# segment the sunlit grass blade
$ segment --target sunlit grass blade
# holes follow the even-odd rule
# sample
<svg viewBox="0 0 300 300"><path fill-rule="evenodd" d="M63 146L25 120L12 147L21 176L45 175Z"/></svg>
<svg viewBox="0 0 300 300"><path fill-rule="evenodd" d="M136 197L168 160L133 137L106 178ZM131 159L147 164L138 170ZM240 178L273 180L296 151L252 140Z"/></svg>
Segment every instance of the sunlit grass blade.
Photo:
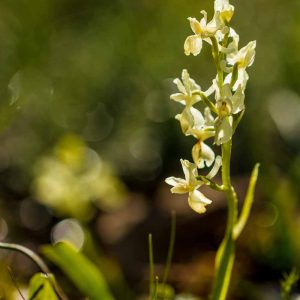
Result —
<svg viewBox="0 0 300 300"><path fill-rule="evenodd" d="M246 195L241 213L239 218L235 226L233 231L233 235L234 239L237 239L241 233L245 226L247 222L252 206L254 198L254 194L257 180L259 171L259 166L261 165L257 163L254 167L254 168L251 175L248 188Z"/></svg>
<svg viewBox="0 0 300 300"><path fill-rule="evenodd" d="M159 282L159 278L157 275L155 278L155 282L153 296L153 300L157 300L158 298L158 290Z"/></svg>
<svg viewBox="0 0 300 300"><path fill-rule="evenodd" d="M153 299L154 295L154 264L153 247L152 234L149 234L148 237L149 256L149 287L150 299Z"/></svg>
<svg viewBox="0 0 300 300"><path fill-rule="evenodd" d="M298 270L297 269L293 269L290 274L284 274L284 278L281 282L281 299L284 300L288 300L292 299L291 296L293 288L294 288L298 281L300 277L300 274Z"/></svg>
<svg viewBox="0 0 300 300"><path fill-rule="evenodd" d="M166 284L168 277L171 265L174 249L175 240L176 232L176 212L174 211L172 211L171 216L171 223L170 238L168 252L165 266L163 276L162 283L163 285Z"/></svg>
<svg viewBox="0 0 300 300"><path fill-rule="evenodd" d="M172 211L171 216L171 224L170 237L168 251L166 262L164 270L162 282L163 294L163 299L165 299L166 291L167 291L167 287L166 285L170 269L173 255L174 249L175 240L176 234L176 212L174 211Z"/></svg>

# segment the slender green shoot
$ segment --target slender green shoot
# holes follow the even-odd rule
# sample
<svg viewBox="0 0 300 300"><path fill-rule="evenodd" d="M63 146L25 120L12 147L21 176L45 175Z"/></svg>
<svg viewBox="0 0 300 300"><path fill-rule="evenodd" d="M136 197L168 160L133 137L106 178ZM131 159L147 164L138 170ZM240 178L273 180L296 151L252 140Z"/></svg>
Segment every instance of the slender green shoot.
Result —
<svg viewBox="0 0 300 300"><path fill-rule="evenodd" d="M153 296L153 300L157 300L158 298L158 291L159 281L159 277L157 276L155 276L155 282Z"/></svg>
<svg viewBox="0 0 300 300"><path fill-rule="evenodd" d="M291 294L293 289L297 283L300 278L300 274L298 270L297 269L293 269L290 274L284 274L284 278L281 282L281 299L284 300L291 300Z"/></svg>
<svg viewBox="0 0 300 300"><path fill-rule="evenodd" d="M254 166L250 179L248 189L246 195L241 213L239 218L234 228L233 233L233 239L237 239L243 230L246 224L250 214L251 209L253 204L254 196L255 189L259 171L259 168L260 164L258 163Z"/></svg>
<svg viewBox="0 0 300 300"><path fill-rule="evenodd" d="M149 287L150 299L153 299L154 295L154 264L153 247L152 234L149 234L148 237L149 261Z"/></svg>
<svg viewBox="0 0 300 300"><path fill-rule="evenodd" d="M163 276L162 284L165 285L167 281L171 265L174 249L175 240L176 232L176 212L174 211L172 211L171 216L171 225L170 238L168 252L165 266Z"/></svg>

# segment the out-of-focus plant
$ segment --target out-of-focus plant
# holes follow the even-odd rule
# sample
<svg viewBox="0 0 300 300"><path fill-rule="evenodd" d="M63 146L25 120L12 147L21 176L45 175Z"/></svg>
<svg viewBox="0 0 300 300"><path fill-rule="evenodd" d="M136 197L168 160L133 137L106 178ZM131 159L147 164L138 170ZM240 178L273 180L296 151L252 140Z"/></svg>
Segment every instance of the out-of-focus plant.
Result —
<svg viewBox="0 0 300 300"><path fill-rule="evenodd" d="M294 287L298 281L300 277L299 271L298 271L295 269L288 274L284 274L284 278L281 282L281 296L282 300L290 300L291 298L291 294Z"/></svg>
<svg viewBox="0 0 300 300"><path fill-rule="evenodd" d="M47 266L41 258L35 253L31 250L21 245L10 243L0 242L0 249L4 249L21 253L26 256L34 262L38 267L42 273L38 273L33 276L30 283L29 292L30 299L56 299L67 300L67 298L59 285L56 281L54 277L50 272Z"/></svg>
<svg viewBox="0 0 300 300"><path fill-rule="evenodd" d="M110 165L102 160L96 152L87 147L83 141L78 136L72 135L66 135L59 141L52 154L41 158L37 163L35 170L35 179L33 183L33 190L39 202L54 210L58 215L71 216L83 220L89 219L94 213L93 204L104 210L112 210L120 207L125 204L127 196L125 187L114 173Z"/></svg>
<svg viewBox="0 0 300 300"><path fill-rule="evenodd" d="M99 269L87 258L81 253L71 244L67 242L60 242L53 246L44 246L42 250L45 256L46 256L59 267L61 268L66 275L83 294L92 300L102 299L113 300L114 298L111 293L107 284L106 280ZM38 266L42 273L37 273L31 278L29 288L29 299L49 300L52 299L67 300L68 298L60 287L44 262L39 256L29 249L20 245L0 242L0 248L19 252L28 257Z"/></svg>
<svg viewBox="0 0 300 300"><path fill-rule="evenodd" d="M55 148L54 153L41 159L35 168L36 176L33 185L34 192L40 202L53 210L57 215L65 215L74 217L81 220L87 220L93 215L94 209L93 204L104 210L111 210L121 207L126 202L127 196L125 187L116 176L110 166L102 161L97 153L88 148L78 136L68 135L61 139ZM78 250L83 246L85 233L76 219L69 219L61 222L55 226L52 238L56 244L44 246L42 250L45 256L60 268L79 290L91 300L104 299L110 300L114 299L107 284L107 279L103 276L98 263L94 263ZM39 299L43 300L58 299L68 299L41 258L31 250L23 246L15 244L0 242L0 248L19 252L30 258L40 269L42 273L35 274L30 281L28 289L29 299ZM117 273L118 284L122 281L119 271L116 267ZM67 242L69 239L75 246Z"/></svg>
<svg viewBox="0 0 300 300"><path fill-rule="evenodd" d="M101 299L112 300L114 299L110 292L104 277L98 268L87 258L81 253L77 251L75 247L69 243L64 242L60 242L53 246L44 246L42 251L49 259L62 269L64 273L68 276L79 290L85 295L89 297L89 299L93 300Z"/></svg>
<svg viewBox="0 0 300 300"><path fill-rule="evenodd" d="M165 265L164 270L161 282L159 277L154 274L154 258L153 249L152 234L149 234L148 238L149 254L149 274L150 272L149 284L150 300L169 300L173 299L175 295L175 291L171 286L167 284L168 277L171 265L173 254L175 241L176 231L176 215L174 210L172 213L171 223L170 234L169 246Z"/></svg>
<svg viewBox="0 0 300 300"><path fill-rule="evenodd" d="M180 123L182 131L185 135L194 137L196 142L192 149L193 162L181 158L181 163L185 178L170 177L166 179L167 183L172 186L171 193L188 194L188 202L192 209L198 213L204 213L207 207L212 201L199 191L200 187L205 185L215 190L226 194L228 209L227 225L225 236L217 252L215 263L215 279L211 296L211 300L224 300L227 296L235 254L235 242L245 227L252 206L259 165L255 165L250 180L248 189L241 212L238 211L238 200L235 190L231 183L230 164L231 157L232 139L237 127L243 116L245 109L245 90L249 77L246 69L254 63L256 43L254 40L239 50L239 36L229 24L234 13L234 7L226 0L214 0L214 17L208 22L206 12L202 10L203 18L199 21L195 18L188 18L193 34L186 39L184 45L184 51L186 55L192 54L196 56L201 52L203 43L207 42L211 46L212 54L215 63L217 74L210 88L205 91L191 78L187 70L182 70L182 80L178 79L173 80L180 92L171 95L171 99L184 105L183 111L175 117ZM221 156L216 156L211 147L207 145L207 141L213 138L215 146L221 146ZM217 174L221 166L222 180L221 185L212 180ZM211 169L207 175L202 175L198 171L206 167ZM214 93L215 100L208 98ZM194 106L198 103L201 111Z"/></svg>

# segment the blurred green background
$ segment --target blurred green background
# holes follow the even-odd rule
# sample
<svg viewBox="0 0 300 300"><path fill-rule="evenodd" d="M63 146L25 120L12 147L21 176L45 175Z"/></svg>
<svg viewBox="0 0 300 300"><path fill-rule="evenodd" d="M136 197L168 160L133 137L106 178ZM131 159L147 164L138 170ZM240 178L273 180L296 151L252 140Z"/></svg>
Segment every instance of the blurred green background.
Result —
<svg viewBox="0 0 300 300"><path fill-rule="evenodd" d="M148 273L147 233L152 232L154 237L155 270L159 275L167 253L169 230L170 210L177 211L177 236L170 282L177 292L185 292L206 298L212 280L214 255L223 234L226 215L225 200L218 194L212 194L214 202L201 217L190 210L185 197L172 196L163 180L170 175L181 175L179 158L191 159L190 151L193 140L183 136L174 115L182 108L169 100L169 95L176 90L171 80L180 76L182 68L187 68L192 76L204 89L209 87L216 71L207 45L199 57L186 57L183 53L183 42L190 32L187 16L200 18L200 10L206 9L211 15L214 1L129 0L103 1L53 0L1 0L0 8L0 240L20 243L38 251L40 245L54 241L59 224L63 235L71 227L75 241L85 239L76 230L78 223L60 223L67 218L76 218L84 229L86 238L93 246L117 299L136 299L148 293ZM255 162L261 162L261 170L254 210L249 223L237 247L237 254L230 299L279 299L280 282L283 273L300 266L300 216L299 212L300 172L300 6L299 0L254 0L250 1L231 1L237 10L231 24L241 36L240 47L252 40L257 40L257 52L255 64L249 70L250 77L246 97L246 114L234 138L232 165L233 181L240 195L244 194L251 169ZM18 282L25 284L36 268L22 256L0 251L0 298L4 300L15 287L7 273L7 265L11 266ZM67 290L72 293L71 283L63 282ZM80 295L73 291L73 299L82 299ZM128 292L120 294L121 287Z"/></svg>

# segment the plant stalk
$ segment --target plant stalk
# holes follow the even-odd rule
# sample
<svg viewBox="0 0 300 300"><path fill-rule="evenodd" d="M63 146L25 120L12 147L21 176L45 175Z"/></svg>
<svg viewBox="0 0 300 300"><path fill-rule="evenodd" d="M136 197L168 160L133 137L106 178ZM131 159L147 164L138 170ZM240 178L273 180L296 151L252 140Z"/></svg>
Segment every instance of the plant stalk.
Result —
<svg viewBox="0 0 300 300"><path fill-rule="evenodd" d="M31 250L21 245L10 243L0 242L0 249L4 249L14 251L21 253L31 259L39 268L42 272L43 273L47 276L51 273L47 266L41 258L35 253ZM61 288L56 281L51 279L51 277L48 277L58 297L62 300L66 300L68 299Z"/></svg>
<svg viewBox="0 0 300 300"><path fill-rule="evenodd" d="M211 295L211 300L225 300L227 295L232 271L234 261L235 251L235 243L233 235L233 231L235 224L237 221L237 214L238 210L237 205L237 197L234 189L231 184L230 173L230 164L231 156L232 140L222 145L222 180L226 195L228 208L228 212L226 229L225 236L217 252L215 263L215 277L212 294Z"/></svg>

